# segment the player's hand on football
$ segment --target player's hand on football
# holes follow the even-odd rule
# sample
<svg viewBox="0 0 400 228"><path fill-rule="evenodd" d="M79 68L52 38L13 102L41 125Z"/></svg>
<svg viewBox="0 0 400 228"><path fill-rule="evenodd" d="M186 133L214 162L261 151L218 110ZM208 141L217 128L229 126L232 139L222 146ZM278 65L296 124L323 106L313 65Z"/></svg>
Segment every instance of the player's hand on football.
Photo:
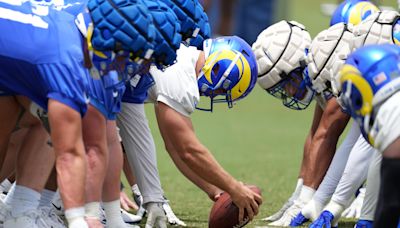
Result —
<svg viewBox="0 0 400 228"><path fill-rule="evenodd" d="M243 221L244 220L248 217L249 221L250 221L257 215L259 211L259 207L262 203L262 199L260 195L258 193L254 192L249 188L242 183L240 182L235 190L231 193L230 194L232 198L232 200L239 209L239 221ZM245 218L245 212L247 212L247 216Z"/></svg>
<svg viewBox="0 0 400 228"><path fill-rule="evenodd" d="M219 192L215 192L211 193L208 195L211 200L215 202L218 200L223 192L222 190L217 191Z"/></svg>

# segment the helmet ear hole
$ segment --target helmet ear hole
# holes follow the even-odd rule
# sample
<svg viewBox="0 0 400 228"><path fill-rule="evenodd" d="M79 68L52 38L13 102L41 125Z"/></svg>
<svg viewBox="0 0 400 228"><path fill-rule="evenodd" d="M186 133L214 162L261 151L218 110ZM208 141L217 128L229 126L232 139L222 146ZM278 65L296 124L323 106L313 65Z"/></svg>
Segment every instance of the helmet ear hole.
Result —
<svg viewBox="0 0 400 228"><path fill-rule="evenodd" d="M214 75L217 75L219 71L220 67L219 63L216 63L213 68L212 70Z"/></svg>
<svg viewBox="0 0 400 228"><path fill-rule="evenodd" d="M362 105L362 100L359 98L357 98L355 102L355 103L357 107L361 107Z"/></svg>

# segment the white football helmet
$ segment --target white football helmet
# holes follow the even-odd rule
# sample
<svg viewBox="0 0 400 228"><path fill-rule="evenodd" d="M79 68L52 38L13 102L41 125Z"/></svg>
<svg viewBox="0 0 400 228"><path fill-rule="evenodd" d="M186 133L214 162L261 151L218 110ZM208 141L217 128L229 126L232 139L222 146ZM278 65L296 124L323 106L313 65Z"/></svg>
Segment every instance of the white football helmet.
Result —
<svg viewBox="0 0 400 228"><path fill-rule="evenodd" d="M306 108L312 100L313 92L306 87L304 82L302 74L305 67L305 59L311 42L311 38L308 32L303 25L294 21L281 21L272 25L260 33L252 48L257 60L258 70L258 84L270 94L282 100L284 105L290 108L300 110ZM286 87L295 88L293 92L288 91Z"/></svg>
<svg viewBox="0 0 400 228"><path fill-rule="evenodd" d="M353 27L352 29L354 37L351 43L351 50L354 51L359 48L367 45L388 43L400 45L400 15L397 11L385 10L387 11L378 12L371 15L366 19L359 24ZM345 59L342 59L335 64L333 68L334 76L332 83L332 87L334 94L338 94L340 85L338 74L341 68Z"/></svg>
<svg viewBox="0 0 400 228"><path fill-rule="evenodd" d="M352 43L354 36L352 32L352 25L350 24L339 23L332 26L328 29L324 30L317 35L312 42L310 51L307 57L308 70L305 74L305 77L308 77L312 87L318 94L328 94L332 93L337 96L339 92L335 83L335 79L337 76L340 69L347 57L352 52Z"/></svg>
<svg viewBox="0 0 400 228"><path fill-rule="evenodd" d="M387 11L378 12L371 15L365 20L353 28L353 32L355 36L353 44L354 44L353 50L360 48L365 45L372 44L394 43L400 46L400 26L399 21L400 15L398 11L385 10Z"/></svg>

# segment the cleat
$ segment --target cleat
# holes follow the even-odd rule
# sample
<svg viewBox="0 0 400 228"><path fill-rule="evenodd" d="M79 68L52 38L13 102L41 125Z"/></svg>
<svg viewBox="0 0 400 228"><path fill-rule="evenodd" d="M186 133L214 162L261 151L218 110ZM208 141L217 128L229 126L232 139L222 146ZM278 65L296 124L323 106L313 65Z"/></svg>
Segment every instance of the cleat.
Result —
<svg viewBox="0 0 400 228"><path fill-rule="evenodd" d="M53 208L55 207L40 207L39 210L40 210L42 214L41 215L42 218L49 227L54 228L66 228L66 226L64 222L56 213L56 209Z"/></svg>
<svg viewBox="0 0 400 228"><path fill-rule="evenodd" d="M140 223L141 219L142 221L142 216L140 216L132 214L121 208L121 215L125 223L131 224Z"/></svg>
<svg viewBox="0 0 400 228"><path fill-rule="evenodd" d="M13 216L11 212L7 212L6 218L3 225L4 228L17 228L15 227L22 228L50 228L41 217L41 214L39 213L35 210L31 211L28 211L17 217Z"/></svg>
<svg viewBox="0 0 400 228"><path fill-rule="evenodd" d="M0 200L0 228L3 228L3 224L5 220L7 213L11 212L10 211L10 207L6 204L5 204L3 200Z"/></svg>

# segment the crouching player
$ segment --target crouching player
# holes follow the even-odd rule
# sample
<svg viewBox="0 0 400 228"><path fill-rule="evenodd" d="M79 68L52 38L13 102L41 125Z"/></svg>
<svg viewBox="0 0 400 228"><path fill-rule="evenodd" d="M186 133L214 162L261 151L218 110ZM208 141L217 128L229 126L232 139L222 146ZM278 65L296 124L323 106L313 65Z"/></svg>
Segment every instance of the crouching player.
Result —
<svg viewBox="0 0 400 228"><path fill-rule="evenodd" d="M212 99L211 107L207 110L212 110L213 102L227 102L231 108L233 103L245 97L255 86L257 72L254 56L248 44L238 37L223 37L215 39L209 39L204 42L204 52L199 51L195 48L182 45L177 52L177 63L161 71L152 66L150 72L156 82L149 92L149 99L155 103L156 115L161 134L164 140L165 145L173 160L184 175L206 192L212 199L223 190L229 192L235 202L240 209L240 220L244 219L243 214L246 209L250 219L259 212L257 203L262 203L259 195L255 194L228 174L215 160L207 148L197 138L189 115L194 111L201 95L207 96ZM131 134L127 127L128 117L124 112L136 107L124 104L125 111L118 117L122 135ZM142 110L141 114L136 116L141 125L148 125ZM144 145L143 139L136 136L136 141ZM150 175L157 175L155 167ZM159 185L159 180L154 179L155 184ZM222 99L215 98L222 95ZM149 175L144 178L152 177Z"/></svg>
<svg viewBox="0 0 400 228"><path fill-rule="evenodd" d="M105 159L105 164L98 161L101 159L93 159L94 155L90 154L89 168L106 171L103 187L99 186L95 187L92 183L96 180L101 181L100 172L96 175L92 172L88 174L88 181L92 185L87 187L89 190L87 195L86 214L87 220L95 221L99 224L100 216L99 211L100 201L99 196L93 197L95 191L102 193L103 207L105 211L106 225L110 227L127 227L120 215L120 204L119 200L120 188L120 183L119 179L122 166L122 150L117 133L116 124L116 115L120 110L121 100L125 87L125 81L136 74L141 74L149 69L131 60L137 57L132 53L125 51L114 53L107 51L100 52L92 49L89 42L89 48L92 58L91 78L88 78L89 88L90 104L98 110L103 116L103 122L107 118L107 130L97 127L97 131L93 131L90 141L98 140L98 138L103 138L108 147L105 157L110 157L109 161ZM181 37L179 33L180 26L174 13L168 6L161 2L156 2L143 0L143 7L147 8L150 16L151 14L155 26L149 25L149 32L155 27L154 34L154 43L146 43L154 46L154 50L148 52L147 57L151 56L149 53L153 52L151 60L158 63L161 66L172 64L176 57L175 52L181 41ZM87 33L82 32L90 41L91 33L91 20L82 20L80 24L89 24ZM101 24L111 26L104 19L100 19ZM79 15L78 19L84 18L84 15ZM163 28L167 28L171 33L166 32ZM94 23L100 23L94 19ZM144 29L138 31L144 33ZM150 64L150 60L148 60L147 66ZM84 125L84 131L87 126Z"/></svg>
<svg viewBox="0 0 400 228"><path fill-rule="evenodd" d="M71 12L78 12L80 7L70 11L65 8L54 8L49 5L33 5L33 3L20 1L12 4L7 2L0 2L0 9L4 11L7 16L0 19L0 26L5 31L18 31L18 33L13 32L5 33L0 36L1 42L1 59L0 84L3 89L11 94L25 95L48 111L52 140L57 157L58 182L66 210L66 216L70 227L86 227L87 225L83 218L85 212L83 207L85 183L85 152L82 139L82 117L85 113L87 108L88 80L89 74L85 60L88 55L86 47L92 45L95 49L112 52L124 50L141 59L148 57L148 50L153 47L147 33L154 33L154 29L146 28L142 35L138 35L137 25L152 25L152 18L145 13L144 6L135 1L130 1L122 6L111 4L105 7L116 13L111 16L113 21L127 24L123 27L107 26L103 22L100 27L95 22L93 35L86 45L75 23L76 14ZM21 226L37 227L36 218L25 217L20 221L14 220L4 226ZM106 2L88 1L90 14L97 23L102 20L98 13L92 13ZM8 126L15 126L15 122L2 126L1 131L5 139L11 130ZM6 104L15 103L15 99L3 100ZM27 23L23 16L36 19ZM108 63L114 62L110 58ZM25 38L29 37L30 43ZM102 67L110 67L103 64Z"/></svg>
<svg viewBox="0 0 400 228"><path fill-rule="evenodd" d="M134 197L140 208L137 214L142 217L147 208L148 217L147 224L151 226L154 222L155 214L162 215L166 215L168 222L172 225L185 225L185 223L178 219L173 212L167 201L165 200L157 168L155 145L144 110L144 103L147 98L147 91L154 83L153 77L149 74L145 74L141 75L137 74L126 84L126 88L122 100L122 109L117 121L119 127L124 149L126 153L128 161L134 172L136 179L138 185L131 186L135 196ZM195 0L176 1L162 0L173 9L181 26L182 43L185 44L180 46L195 46L202 49L203 40L211 36L211 32L207 16L199 2ZM179 59L176 64L181 66L187 63ZM156 205L161 205L164 211L160 210Z"/></svg>
<svg viewBox="0 0 400 228"><path fill-rule="evenodd" d="M342 91L342 100L345 108L359 125L364 136L372 146L382 153L383 156L381 168L381 179L378 203L375 215L374 227L396 227L399 221L400 213L400 187L398 181L400 177L400 123L399 119L400 113L400 68L399 64L400 60L400 47L394 45L387 44L383 45L372 45L361 48L354 52L346 61L340 73L340 83Z"/></svg>

